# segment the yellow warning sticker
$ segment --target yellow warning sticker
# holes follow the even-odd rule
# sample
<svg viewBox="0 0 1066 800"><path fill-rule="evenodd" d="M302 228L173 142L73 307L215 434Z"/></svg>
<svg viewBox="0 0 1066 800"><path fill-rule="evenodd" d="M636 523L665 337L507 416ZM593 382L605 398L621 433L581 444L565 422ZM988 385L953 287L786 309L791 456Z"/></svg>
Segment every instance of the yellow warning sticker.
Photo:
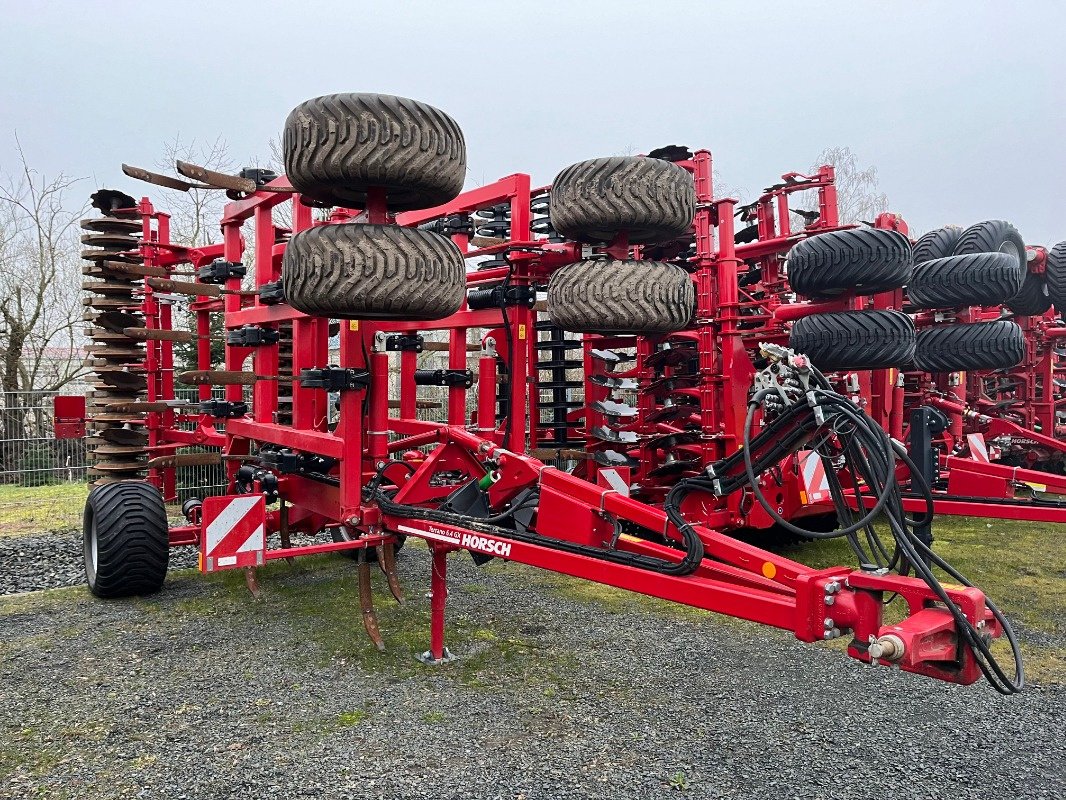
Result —
<svg viewBox="0 0 1066 800"><path fill-rule="evenodd" d="M518 339L523 342L526 338L526 325L521 323L518 327Z"/></svg>
<svg viewBox="0 0 1066 800"><path fill-rule="evenodd" d="M1024 484L1031 488L1035 491L1040 492L1047 492L1047 485L1033 482L1024 482Z"/></svg>

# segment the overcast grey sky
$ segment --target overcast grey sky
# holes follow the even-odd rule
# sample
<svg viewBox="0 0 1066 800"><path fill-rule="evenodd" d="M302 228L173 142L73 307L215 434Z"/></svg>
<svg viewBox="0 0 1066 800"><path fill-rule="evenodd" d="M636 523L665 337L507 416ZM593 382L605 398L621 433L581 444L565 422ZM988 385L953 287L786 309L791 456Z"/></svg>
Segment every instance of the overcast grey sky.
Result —
<svg viewBox="0 0 1066 800"><path fill-rule="evenodd" d="M551 2L219 2L0 2L0 169L13 169L15 130L34 168L86 176L85 193L102 184L141 195L147 187L122 176L120 162L152 166L173 134L204 140L222 135L236 161L266 156L290 108L309 97L342 90L401 94L438 105L458 120L467 136L470 187L519 171L545 183L572 161L678 143L710 149L727 184L743 188L749 200L783 171L806 169L825 146L849 145L863 164L875 164L893 207L919 229L999 217L1015 222L1028 243L1050 244L1066 238L1066 2L781 2Z"/></svg>

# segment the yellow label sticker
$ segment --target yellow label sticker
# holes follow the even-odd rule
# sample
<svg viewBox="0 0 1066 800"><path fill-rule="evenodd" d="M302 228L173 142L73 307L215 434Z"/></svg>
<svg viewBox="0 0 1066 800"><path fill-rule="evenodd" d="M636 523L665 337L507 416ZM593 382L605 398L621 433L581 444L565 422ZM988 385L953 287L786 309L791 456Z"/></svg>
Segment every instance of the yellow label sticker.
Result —
<svg viewBox="0 0 1066 800"><path fill-rule="evenodd" d="M359 320L352 320L348 322L349 326L349 331L359 331Z"/></svg>
<svg viewBox="0 0 1066 800"><path fill-rule="evenodd" d="M518 337L520 341L524 341L526 338L526 325L521 323L518 327Z"/></svg>
<svg viewBox="0 0 1066 800"><path fill-rule="evenodd" d="M761 569L762 573L766 578L771 579L775 578L777 571L776 565L768 561L763 563Z"/></svg>
<svg viewBox="0 0 1066 800"><path fill-rule="evenodd" d="M1047 492L1047 485L1038 483L1030 482L1027 481L1023 483L1038 492Z"/></svg>

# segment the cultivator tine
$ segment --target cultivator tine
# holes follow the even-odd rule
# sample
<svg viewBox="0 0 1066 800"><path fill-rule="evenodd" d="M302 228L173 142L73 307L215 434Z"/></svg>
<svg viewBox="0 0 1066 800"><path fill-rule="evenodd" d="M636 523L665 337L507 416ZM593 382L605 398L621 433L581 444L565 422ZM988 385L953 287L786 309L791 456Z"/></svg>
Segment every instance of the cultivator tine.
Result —
<svg viewBox="0 0 1066 800"><path fill-rule="evenodd" d="M399 604L404 604L402 589L399 583L395 563L395 545L390 541L380 545L377 549L379 567L385 576L391 594Z"/></svg>
<svg viewBox="0 0 1066 800"><path fill-rule="evenodd" d="M270 381L289 382L288 380L275 376L258 375L251 372L212 370L195 370L181 373L176 376L177 380L182 383L193 385L211 384L218 385L254 385L258 380Z"/></svg>
<svg viewBox="0 0 1066 800"><path fill-rule="evenodd" d="M138 277L148 277L167 278L169 273L163 267L151 267L147 266L108 261L96 262L103 268L114 273L125 274Z"/></svg>
<svg viewBox="0 0 1066 800"><path fill-rule="evenodd" d="M128 338L145 341L150 340L161 340L179 342L191 342L199 338L197 335L189 331L156 329L152 329L137 327L126 327L121 332Z"/></svg>
<svg viewBox="0 0 1066 800"><path fill-rule="evenodd" d="M378 625L373 603L370 565L366 558L366 547L358 549L358 571L359 591L362 619L366 632L376 648L380 652L385 651L385 646Z"/></svg>
<svg viewBox="0 0 1066 800"><path fill-rule="evenodd" d="M136 402L116 403L107 404L104 408L105 412L112 413L161 413L170 410L177 410L188 404L176 404L170 401L146 402L148 401L134 401Z"/></svg>
<svg viewBox="0 0 1066 800"><path fill-rule="evenodd" d="M258 580L257 571L256 567L249 566L244 568L246 584L255 601L262 601L263 597Z"/></svg>
<svg viewBox="0 0 1066 800"><path fill-rule="evenodd" d="M187 178L200 181L212 188L225 189L252 195L257 189L256 182L250 179L214 171L188 162L176 160L176 168L179 174Z"/></svg>
<svg viewBox="0 0 1066 800"><path fill-rule="evenodd" d="M215 285L187 282L180 282L167 279L148 277L145 282L149 287L163 291L193 296L220 297L223 293L223 289Z"/></svg>
<svg viewBox="0 0 1066 800"><path fill-rule="evenodd" d="M166 188L187 192L192 189L212 189L217 188L206 184L193 184L182 180L129 165L121 164L121 170L129 177Z"/></svg>
<svg viewBox="0 0 1066 800"><path fill-rule="evenodd" d="M202 466L219 466L222 462L222 456L218 453L204 452L206 453L195 453L177 454L153 458L146 463L149 468L160 469L171 467Z"/></svg>

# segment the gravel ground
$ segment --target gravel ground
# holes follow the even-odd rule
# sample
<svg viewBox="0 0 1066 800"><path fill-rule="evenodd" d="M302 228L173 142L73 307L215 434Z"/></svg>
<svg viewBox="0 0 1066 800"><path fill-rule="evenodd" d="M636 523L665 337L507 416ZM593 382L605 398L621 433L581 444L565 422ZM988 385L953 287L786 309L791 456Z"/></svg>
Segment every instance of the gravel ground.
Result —
<svg viewBox="0 0 1066 800"><path fill-rule="evenodd" d="M335 557L273 566L263 578L266 602L251 603L239 575L205 577L189 571L173 573L164 592L153 598L101 603L78 588L0 599L0 652L5 678L0 687L0 797L189 798L619 798L681 796L735 798L1061 798L1066 792L1066 750L1062 725L1066 686L1032 687L1019 697L1002 698L980 684L965 689L857 664L831 648L801 644L788 635L738 621L610 597L591 600L581 585L500 561L478 570L461 552L450 556L449 637L461 660L443 667L422 667L410 655L427 636L429 561L424 547L405 548L399 567L410 600L402 609L378 600L388 650L383 656L369 649L359 623L351 563ZM32 585L30 554L47 545L28 539L2 543L2 587ZM51 580L65 584L78 578L64 561Z"/></svg>

